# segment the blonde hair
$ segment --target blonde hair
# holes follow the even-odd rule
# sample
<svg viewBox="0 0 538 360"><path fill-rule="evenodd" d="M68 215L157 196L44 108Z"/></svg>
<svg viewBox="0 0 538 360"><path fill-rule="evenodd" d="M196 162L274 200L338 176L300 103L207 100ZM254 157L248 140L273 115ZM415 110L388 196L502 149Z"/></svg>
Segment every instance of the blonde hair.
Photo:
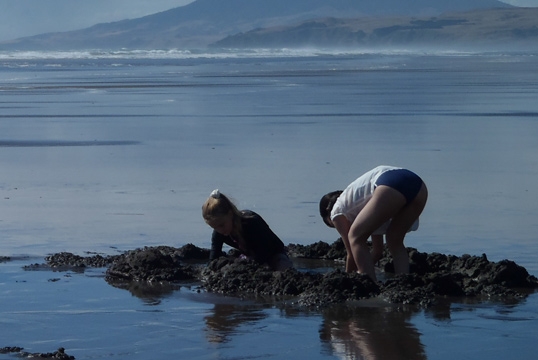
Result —
<svg viewBox="0 0 538 360"><path fill-rule="evenodd" d="M240 234L241 232L241 221L242 215L238 208L234 204L229 198L216 189L217 190L213 190L209 197L205 202L202 207L202 215L205 221L209 223L229 214L231 210L233 216L233 227L235 233Z"/></svg>

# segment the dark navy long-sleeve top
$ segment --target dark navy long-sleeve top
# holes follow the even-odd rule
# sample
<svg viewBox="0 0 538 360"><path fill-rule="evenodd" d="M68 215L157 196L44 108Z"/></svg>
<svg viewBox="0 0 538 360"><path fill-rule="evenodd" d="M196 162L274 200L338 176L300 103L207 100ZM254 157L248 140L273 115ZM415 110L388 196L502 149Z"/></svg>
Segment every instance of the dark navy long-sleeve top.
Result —
<svg viewBox="0 0 538 360"><path fill-rule="evenodd" d="M284 252L285 247L283 243L275 233L270 229L268 225L261 216L254 212L249 210L242 210L241 227L243 244L241 245L229 235L227 236L214 231L212 235L210 257L211 260L223 255L222 248L224 243L241 251L244 255L248 256L261 263L265 263L275 255Z"/></svg>

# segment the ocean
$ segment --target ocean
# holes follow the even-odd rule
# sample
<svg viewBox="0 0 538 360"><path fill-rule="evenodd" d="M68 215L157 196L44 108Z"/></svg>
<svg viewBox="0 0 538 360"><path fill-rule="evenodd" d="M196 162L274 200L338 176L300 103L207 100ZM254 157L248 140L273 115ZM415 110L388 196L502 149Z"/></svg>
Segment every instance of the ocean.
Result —
<svg viewBox="0 0 538 360"><path fill-rule="evenodd" d="M215 187L235 200L239 208L257 211L285 243L335 242L338 233L324 225L318 214L318 200L326 192L344 188L361 174L380 164L410 168L425 180L430 194L418 231L408 234L405 244L424 252L480 255L485 253L491 261L511 259L538 277L538 189L538 53L508 53L293 50L289 49L213 52L179 51L0 52L0 255L12 258L0 264L0 346L23 346L27 351L46 352L62 347L78 359L110 358L121 359L261 359L282 358L336 359L503 359L508 358L535 359L534 341L538 328L538 295L533 293L519 301L452 299L433 309L393 306L377 301L365 301L353 313L337 308L320 311L298 311L277 304L198 293L195 289L165 290L156 295L114 288L103 280L103 269L90 269L82 273L21 270L25 264L42 262L45 255L58 252L115 254L144 246L193 244L209 248L211 231L201 218L201 205Z"/></svg>

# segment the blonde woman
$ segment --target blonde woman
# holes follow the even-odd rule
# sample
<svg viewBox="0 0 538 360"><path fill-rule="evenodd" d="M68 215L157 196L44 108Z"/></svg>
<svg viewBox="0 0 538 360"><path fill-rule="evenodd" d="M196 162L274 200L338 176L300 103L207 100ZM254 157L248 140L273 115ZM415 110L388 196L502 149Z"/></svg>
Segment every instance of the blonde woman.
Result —
<svg viewBox="0 0 538 360"><path fill-rule="evenodd" d="M231 200L218 190L214 190L202 207L202 215L206 223L214 230L212 235L211 244L210 261L223 255L222 246L226 244L240 251L243 257L268 265L273 270L282 271L293 266L291 261L287 255L284 244L257 213L249 210L238 210Z"/></svg>

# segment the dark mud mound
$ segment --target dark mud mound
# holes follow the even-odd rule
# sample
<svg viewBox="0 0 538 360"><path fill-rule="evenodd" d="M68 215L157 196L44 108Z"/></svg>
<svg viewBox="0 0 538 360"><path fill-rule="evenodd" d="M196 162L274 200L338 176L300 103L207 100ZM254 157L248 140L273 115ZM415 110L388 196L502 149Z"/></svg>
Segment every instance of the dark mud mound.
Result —
<svg viewBox="0 0 538 360"><path fill-rule="evenodd" d="M394 276L392 260L386 251L380 264L387 274L387 280L383 283L374 283L366 275L348 274L340 270L335 270L324 274L303 272L291 269L281 273L273 272L256 264L232 259L221 258L213 261L201 273L204 286L208 291L234 295L297 296L299 304L309 306L321 306L379 296L392 303L415 304L426 307L432 305L440 297L485 297L492 298L523 297L525 293L538 288L538 279L528 274L527 270L511 261L490 262L485 255L479 256L464 255L460 257L449 255L420 253L416 249L408 248L412 274ZM296 255L300 253L302 257L310 255L316 258L327 258L322 253L323 249L329 251L332 246L339 246L337 242L331 246L321 243L313 244L311 248L307 246L292 246Z"/></svg>
<svg viewBox="0 0 538 360"><path fill-rule="evenodd" d="M409 255L411 266L411 274L398 276L387 280L382 287L382 294L388 301L396 303L417 303L429 306L437 296L462 297L482 297L493 298L522 297L527 293L538 288L538 279L528 273L526 269L512 261L504 260L497 262L492 262L488 260L486 255L478 256L465 255L457 256L434 253L430 254L419 252L415 249L409 248ZM389 260L385 264L385 270L393 268Z"/></svg>
<svg viewBox="0 0 538 360"><path fill-rule="evenodd" d="M435 253L430 254L418 252L416 249L409 249L410 260L413 272L421 275L445 273L455 275L455 279L459 278L464 279L461 295L474 295L481 292L484 286L493 285L497 285L510 288L537 288L537 278L529 274L525 268L516 264L515 262L507 260L503 260L499 262L490 262L485 253L480 256L472 256L467 254L460 257Z"/></svg>
<svg viewBox="0 0 538 360"><path fill-rule="evenodd" d="M90 256L84 257L65 252L49 255L45 259L48 265L55 268L60 267L68 266L73 267L93 267L98 268L107 267L113 263L117 258L119 256L103 256L98 254Z"/></svg>
<svg viewBox="0 0 538 360"><path fill-rule="evenodd" d="M85 257L66 252L61 252L45 257L46 264L33 264L23 267L27 270L37 270L45 268L51 268L60 270L82 268L90 267L93 268L104 268L109 266L120 257L118 255L108 256L104 256L97 254Z"/></svg>
<svg viewBox="0 0 538 360"><path fill-rule="evenodd" d="M478 256L464 255L460 257L435 253L429 254L419 252L415 249L410 248L409 253L411 265L411 274L401 275L390 278L381 286L382 296L389 301L395 303L403 303L420 304L426 306L432 304L438 296L459 297L518 298L538 288L538 279L528 273L526 269L509 260L503 260L499 262L490 262L485 254ZM385 270L390 270L392 266L390 259L384 258Z"/></svg>
<svg viewBox="0 0 538 360"><path fill-rule="evenodd" d="M320 241L310 245L291 244L287 245L288 253L291 257L299 258L314 259L339 260L345 261L346 256L346 252L345 247L343 242L340 237L337 241L330 245L327 243Z"/></svg>
<svg viewBox="0 0 538 360"><path fill-rule="evenodd" d="M268 268L251 261L223 257L213 261L200 273L204 288L208 291L239 296L255 296L285 298L296 298L299 304L309 306L319 306L327 304L344 302L348 300L356 300L373 296L379 294L379 288L369 277L357 274L347 274L339 270L327 274L311 273L306 273L291 269L281 272L273 272Z"/></svg>
<svg viewBox="0 0 538 360"><path fill-rule="evenodd" d="M0 354L7 354L11 353L23 358L42 359L53 359L70 360L74 360L76 357L66 354L64 348L60 348L56 351L51 353L30 353L25 351L20 347L4 347L0 349Z"/></svg>
<svg viewBox="0 0 538 360"><path fill-rule="evenodd" d="M117 257L108 269L106 273L106 278L107 282L128 281L171 282L189 280L195 280L199 271L197 267L183 263L187 255L189 259L200 259L205 253L205 252L191 244L179 249L167 246L151 247L147 247L130 251Z"/></svg>
<svg viewBox="0 0 538 360"><path fill-rule="evenodd" d="M221 257L206 264L209 257L209 250L199 248L191 244L178 248L166 246L140 248L110 257L97 257L82 258L65 252L47 257L49 267L70 266L101 266L109 264L106 273L106 282L127 289L135 294L142 294L151 301L157 301L158 294L173 291L177 287L164 285L190 282L208 291L242 297L268 297L284 299L300 305L318 307L379 296L392 303L430 306L440 297L455 297L520 298L538 288L538 278L528 274L526 269L509 260L490 262L485 255L479 256L464 255L460 256L422 253L412 248L408 248L412 273L398 276L393 275L393 262L387 250L378 264L386 277L386 281L375 283L364 275L346 273L338 268L346 254L341 239L330 245L322 242L306 246L290 244L288 248L292 258L329 259L335 260L335 269L321 273L317 271L290 269L283 272L273 272L266 267L251 261L241 260L234 256ZM143 283L163 285L146 287Z"/></svg>

